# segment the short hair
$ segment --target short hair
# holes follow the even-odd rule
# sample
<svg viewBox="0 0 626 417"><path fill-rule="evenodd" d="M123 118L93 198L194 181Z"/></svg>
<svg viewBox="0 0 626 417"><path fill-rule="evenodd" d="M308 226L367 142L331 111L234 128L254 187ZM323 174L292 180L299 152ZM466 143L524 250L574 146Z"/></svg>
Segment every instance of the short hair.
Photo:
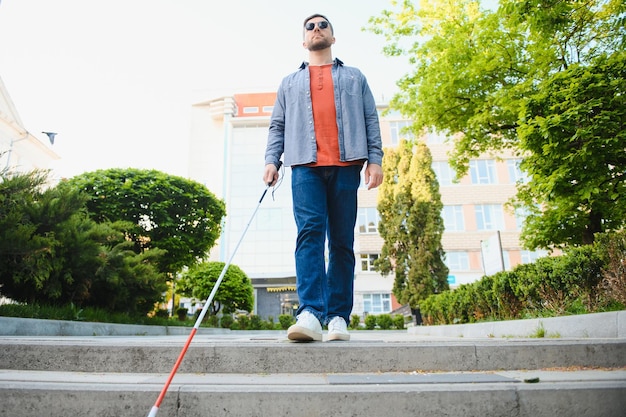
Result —
<svg viewBox="0 0 626 417"><path fill-rule="evenodd" d="M332 24L327 17L321 14L313 14L305 19L303 23L303 28L305 27L309 20L314 19L312 18L320 17L326 20L328 23L331 30L331 32L334 36L334 29Z"/></svg>

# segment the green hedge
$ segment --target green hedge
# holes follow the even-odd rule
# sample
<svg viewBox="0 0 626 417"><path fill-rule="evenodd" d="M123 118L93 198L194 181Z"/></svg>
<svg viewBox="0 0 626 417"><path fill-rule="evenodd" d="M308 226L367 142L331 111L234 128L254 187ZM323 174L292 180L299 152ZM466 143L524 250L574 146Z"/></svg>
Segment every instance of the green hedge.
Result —
<svg viewBox="0 0 626 417"><path fill-rule="evenodd" d="M474 283L460 285L457 289L430 296L419 305L425 324L446 324L469 323L478 321L501 320L565 315L624 309L626 297L626 277L623 270L623 261L626 257L626 232L622 231L598 236L595 244L570 249L561 256L540 258L535 263L519 265L511 271L500 272L490 276L485 276Z"/></svg>

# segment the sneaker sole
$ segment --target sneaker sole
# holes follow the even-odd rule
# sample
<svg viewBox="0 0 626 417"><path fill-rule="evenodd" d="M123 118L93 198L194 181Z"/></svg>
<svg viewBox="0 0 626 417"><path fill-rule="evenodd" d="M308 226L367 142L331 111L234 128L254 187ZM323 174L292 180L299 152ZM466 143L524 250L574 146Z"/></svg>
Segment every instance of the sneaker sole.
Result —
<svg viewBox="0 0 626 417"><path fill-rule="evenodd" d="M298 341L322 341L322 334L310 330L306 328L294 325L289 328L287 336L289 340Z"/></svg>
<svg viewBox="0 0 626 417"><path fill-rule="evenodd" d="M350 339L350 335L348 334L334 333L332 334L328 334L328 336L327 340L330 341L349 341Z"/></svg>

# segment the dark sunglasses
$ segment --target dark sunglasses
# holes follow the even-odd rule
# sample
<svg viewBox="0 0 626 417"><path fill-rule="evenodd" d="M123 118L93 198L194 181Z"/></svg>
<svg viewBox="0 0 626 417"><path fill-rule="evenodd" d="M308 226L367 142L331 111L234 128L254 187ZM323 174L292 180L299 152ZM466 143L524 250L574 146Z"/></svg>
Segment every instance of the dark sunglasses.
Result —
<svg viewBox="0 0 626 417"><path fill-rule="evenodd" d="M317 24L318 28L322 30L328 28L329 24L329 22L325 21L318 21ZM305 25L305 29L308 31L310 31L314 30L315 26L315 24L314 22L310 22Z"/></svg>

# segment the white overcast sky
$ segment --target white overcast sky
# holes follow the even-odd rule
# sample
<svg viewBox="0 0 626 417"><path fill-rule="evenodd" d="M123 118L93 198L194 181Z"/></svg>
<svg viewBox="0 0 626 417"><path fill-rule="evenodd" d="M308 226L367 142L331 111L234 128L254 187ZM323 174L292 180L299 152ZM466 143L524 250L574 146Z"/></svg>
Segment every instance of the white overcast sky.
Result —
<svg viewBox="0 0 626 417"><path fill-rule="evenodd" d="M362 30L370 17L392 7L389 0L265 0L0 0L0 75L27 130L43 141L47 140L42 131L58 132L53 149L63 158L53 165L59 176L68 177L84 172L114 167L152 169L186 177L191 105L198 102L240 92L275 91L282 77L295 70L307 56L302 44L301 24L304 18L313 13L324 13L335 26L334 55L350 65L359 67L365 74L376 97L388 99L396 92L395 81L410 69L405 58L387 58L381 54L384 38Z"/></svg>

